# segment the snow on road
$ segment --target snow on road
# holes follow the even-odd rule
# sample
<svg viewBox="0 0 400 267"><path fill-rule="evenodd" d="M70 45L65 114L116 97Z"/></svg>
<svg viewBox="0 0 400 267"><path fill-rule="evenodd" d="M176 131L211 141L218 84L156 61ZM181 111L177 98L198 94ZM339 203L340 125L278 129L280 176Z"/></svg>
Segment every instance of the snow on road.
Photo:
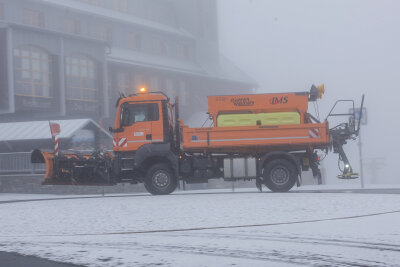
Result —
<svg viewBox="0 0 400 267"><path fill-rule="evenodd" d="M62 261L90 266L282 266L312 265L323 266L400 266L400 195L350 194L306 194L233 193L229 194L178 194L167 196L147 196L77 199L51 201L8 203L0 205L0 250L17 252ZM236 228L167 232L162 230L240 226L267 225ZM374 215L365 217L347 218L364 215Z"/></svg>

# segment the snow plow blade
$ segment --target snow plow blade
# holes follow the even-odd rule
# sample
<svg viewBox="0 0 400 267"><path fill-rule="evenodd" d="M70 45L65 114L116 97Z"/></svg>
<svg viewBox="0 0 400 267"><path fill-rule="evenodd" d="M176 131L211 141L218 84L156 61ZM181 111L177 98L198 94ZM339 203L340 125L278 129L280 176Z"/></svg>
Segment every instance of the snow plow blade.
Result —
<svg viewBox="0 0 400 267"><path fill-rule="evenodd" d="M41 151L37 149L35 149L31 154L31 163L44 163L46 167L45 177L45 180L53 178L54 172L54 153L50 152Z"/></svg>
<svg viewBox="0 0 400 267"><path fill-rule="evenodd" d="M36 150L31 153L31 163L43 163L46 165L46 169L43 184L48 185L111 185L115 184L112 178L111 168L113 159L113 154L106 152L97 152L97 151L89 153L75 152L60 152L57 157L53 152Z"/></svg>

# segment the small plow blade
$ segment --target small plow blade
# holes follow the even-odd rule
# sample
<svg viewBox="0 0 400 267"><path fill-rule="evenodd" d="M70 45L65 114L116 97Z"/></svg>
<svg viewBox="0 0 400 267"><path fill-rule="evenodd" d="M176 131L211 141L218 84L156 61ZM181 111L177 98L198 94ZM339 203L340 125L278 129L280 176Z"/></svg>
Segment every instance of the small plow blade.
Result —
<svg viewBox="0 0 400 267"><path fill-rule="evenodd" d="M35 149L31 154L31 163L44 163L46 167L45 178L45 183L54 177L54 158L55 156L53 152L43 151L43 152L37 149Z"/></svg>
<svg viewBox="0 0 400 267"><path fill-rule="evenodd" d="M86 153L69 151L65 153L60 152L58 156L51 152L46 151L34 150L31 155L31 163L45 163L46 167L46 171L43 183L45 185L111 185L115 184L113 180L112 171L113 154L106 152L104 153L95 151L90 153Z"/></svg>

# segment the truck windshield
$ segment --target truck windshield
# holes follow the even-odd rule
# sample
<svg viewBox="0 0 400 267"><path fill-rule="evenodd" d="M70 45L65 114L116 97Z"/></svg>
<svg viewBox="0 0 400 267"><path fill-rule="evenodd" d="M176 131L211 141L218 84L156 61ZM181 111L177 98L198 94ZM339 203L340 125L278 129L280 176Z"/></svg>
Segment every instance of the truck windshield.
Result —
<svg viewBox="0 0 400 267"><path fill-rule="evenodd" d="M121 119L122 125L120 126L129 126L137 122L154 121L160 120L159 119L159 113L158 104L156 103L150 103L148 104L129 104L123 107L122 106L121 115L122 113Z"/></svg>

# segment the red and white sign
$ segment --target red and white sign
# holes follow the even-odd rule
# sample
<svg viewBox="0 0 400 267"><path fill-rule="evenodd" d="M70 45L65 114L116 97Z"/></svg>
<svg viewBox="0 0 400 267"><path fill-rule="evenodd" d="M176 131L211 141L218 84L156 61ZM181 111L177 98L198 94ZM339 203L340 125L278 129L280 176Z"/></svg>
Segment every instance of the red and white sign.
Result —
<svg viewBox="0 0 400 267"><path fill-rule="evenodd" d="M320 138L319 131L319 129L309 129L309 137L312 138Z"/></svg>
<svg viewBox="0 0 400 267"><path fill-rule="evenodd" d="M123 138L117 139L119 138L114 138L113 141L113 146L116 147L127 147L127 138Z"/></svg>
<svg viewBox="0 0 400 267"><path fill-rule="evenodd" d="M56 135L60 134L61 131L60 126L58 123L50 123L50 128L52 136L53 137L57 136Z"/></svg>

